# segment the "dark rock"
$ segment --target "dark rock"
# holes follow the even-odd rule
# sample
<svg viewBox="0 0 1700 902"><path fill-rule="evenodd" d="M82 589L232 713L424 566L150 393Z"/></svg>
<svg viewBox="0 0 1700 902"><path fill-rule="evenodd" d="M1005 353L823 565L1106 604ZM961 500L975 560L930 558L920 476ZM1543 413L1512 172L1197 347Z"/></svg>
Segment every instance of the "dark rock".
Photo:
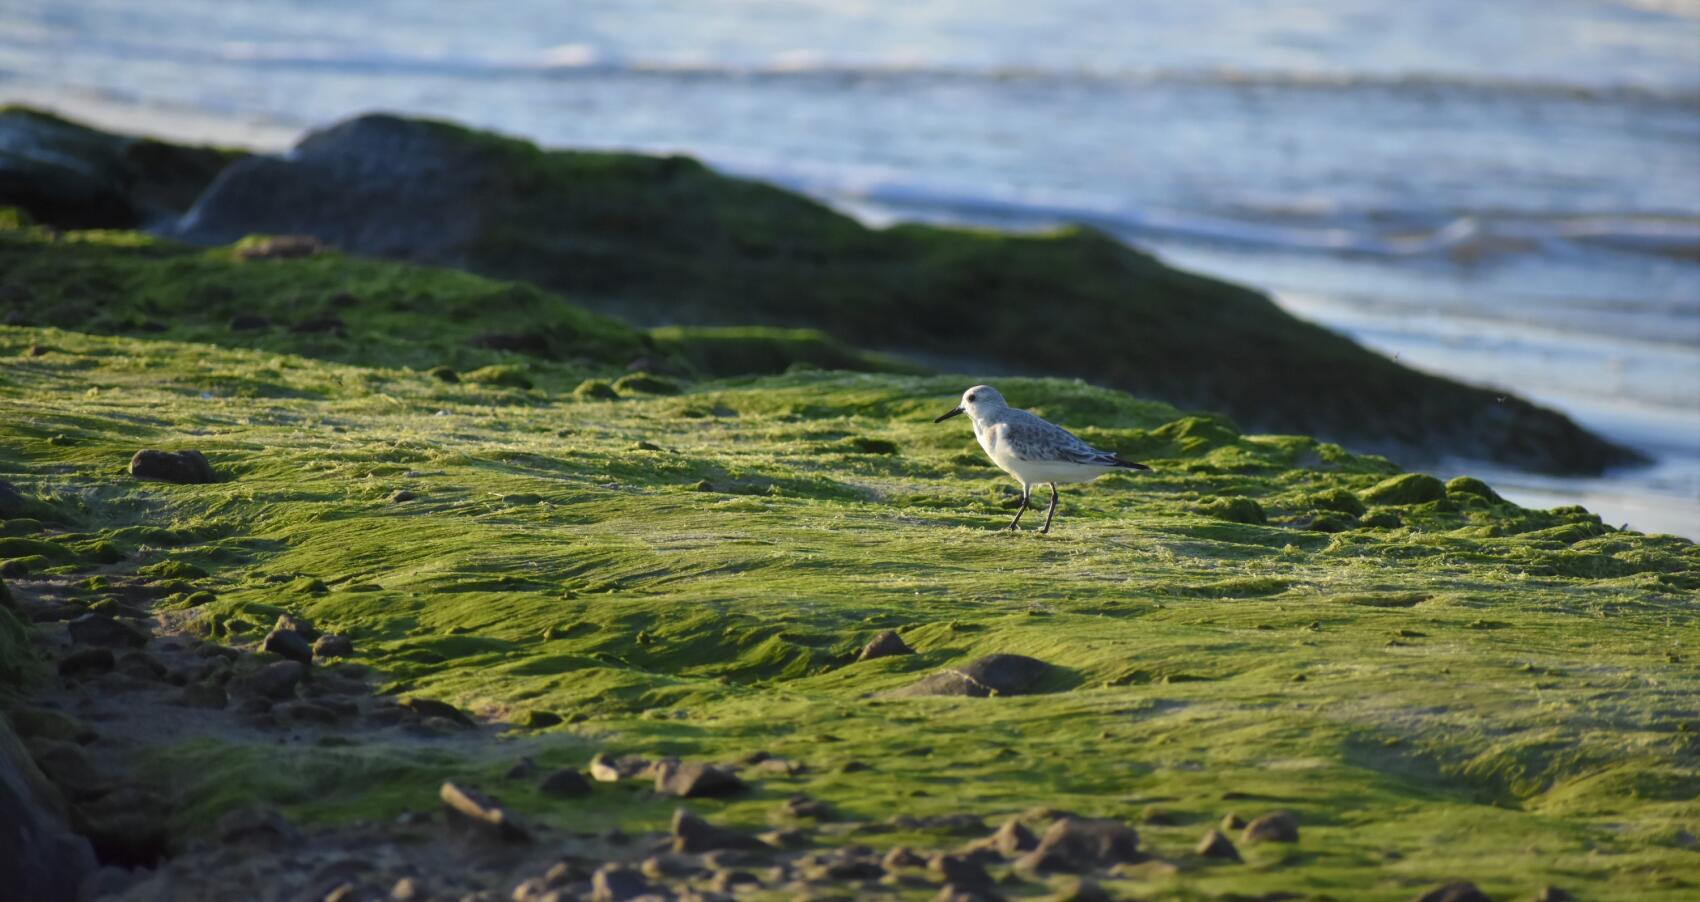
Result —
<svg viewBox="0 0 1700 902"><path fill-rule="evenodd" d="M415 697L401 700L398 706L412 712L423 718L433 717L446 719L466 727L473 727L477 724L467 715L452 705L436 700Z"/></svg>
<svg viewBox="0 0 1700 902"><path fill-rule="evenodd" d="M418 497L411 491L403 489L393 493L390 497L391 503L403 503L414 500Z"/></svg>
<svg viewBox="0 0 1700 902"><path fill-rule="evenodd" d="M970 662L962 667L935 673L908 687L888 693L891 697L946 696L986 697L996 695L1018 695L1029 691L1044 678L1051 668L1049 664L1033 658L1009 654L993 654Z"/></svg>
<svg viewBox="0 0 1700 902"><path fill-rule="evenodd" d="M655 770L655 791L684 798L707 797L719 797L741 793L747 788L745 783L730 770L712 765L691 762L679 763L664 762Z"/></svg>
<svg viewBox="0 0 1700 902"><path fill-rule="evenodd" d="M319 658L347 657L353 654L352 641L342 635L328 634L319 637L312 647L312 655Z"/></svg>
<svg viewBox="0 0 1700 902"><path fill-rule="evenodd" d="M504 774L504 779L512 780L528 778L536 774L537 768L535 761L529 757L522 757L511 766Z"/></svg>
<svg viewBox="0 0 1700 902"><path fill-rule="evenodd" d="M1065 818L1055 822L1048 828L1035 849L1017 861L1018 868L1039 873L1062 871L1076 873L1141 860L1138 834L1134 829L1117 821L1076 818Z"/></svg>
<svg viewBox="0 0 1700 902"><path fill-rule="evenodd" d="M960 834L973 834L985 830L984 818L969 814L954 814L923 816L917 816L904 814L890 817L886 823L896 829L910 831L939 831Z"/></svg>
<svg viewBox="0 0 1700 902"><path fill-rule="evenodd" d="M105 648L87 648L74 651L61 660L58 665L58 673L67 676L80 676L96 673L108 672L114 669L115 659L112 650Z"/></svg>
<svg viewBox="0 0 1700 902"><path fill-rule="evenodd" d="M548 774L539 784L539 791L547 795L562 797L578 797L590 794L592 790L591 782L580 772L571 768L563 768Z"/></svg>
<svg viewBox="0 0 1700 902"><path fill-rule="evenodd" d="M830 814L830 809L825 803L804 795L795 795L788 798L780 807L779 812L783 817L820 819L826 817Z"/></svg>
<svg viewBox="0 0 1700 902"><path fill-rule="evenodd" d="M757 838L739 831L718 827L682 808L676 810L672 824L672 849L677 852L703 852L722 849L761 849L766 847Z"/></svg>
<svg viewBox="0 0 1700 902"><path fill-rule="evenodd" d="M956 855L938 854L928 860L928 871L942 877L944 882L972 890L982 890L990 887L992 883L990 876L982 865L968 857Z"/></svg>
<svg viewBox="0 0 1700 902"><path fill-rule="evenodd" d="M906 847L898 846L888 851L882 859L882 867L889 872L895 872L902 869L925 867L929 861Z"/></svg>
<svg viewBox="0 0 1700 902"><path fill-rule="evenodd" d="M993 892L990 888L971 888L947 882L933 898L932 902L1001 902L1002 897Z"/></svg>
<svg viewBox="0 0 1700 902"><path fill-rule="evenodd" d="M216 476L207 458L200 451L190 450L170 452L152 449L145 449L135 453L129 463L129 473L135 477L182 484L202 484L216 482Z"/></svg>
<svg viewBox="0 0 1700 902"><path fill-rule="evenodd" d="M1414 902L1491 902L1490 898L1472 883L1465 881L1456 881L1415 896Z"/></svg>
<svg viewBox="0 0 1700 902"><path fill-rule="evenodd" d="M728 869L722 869L714 872L708 887L714 892L725 894L735 893L738 887L759 885L759 879L748 871Z"/></svg>
<svg viewBox="0 0 1700 902"><path fill-rule="evenodd" d="M280 615L274 624L273 630L292 632L309 641L319 639L322 633L308 619L285 613Z"/></svg>
<svg viewBox="0 0 1700 902"><path fill-rule="evenodd" d="M220 170L243 154L220 149L178 146L154 140L100 132L44 112L18 107L0 109L0 143L9 149L0 159L0 206L19 206L37 223L63 229L130 229L158 224L185 212Z"/></svg>
<svg viewBox="0 0 1700 902"><path fill-rule="evenodd" d="M1140 819L1141 823L1154 826L1173 826L1179 822L1176 816L1168 810L1155 806L1147 806L1141 812Z"/></svg>
<svg viewBox="0 0 1700 902"><path fill-rule="evenodd" d="M1236 813L1230 812L1225 814L1220 823L1220 830L1225 831L1240 830L1246 826L1245 820Z"/></svg>
<svg viewBox="0 0 1700 902"><path fill-rule="evenodd" d="M112 647L140 647L147 643L148 635L138 628L109 616L99 613L86 615L70 622L67 627L72 639L82 644Z"/></svg>
<svg viewBox="0 0 1700 902"><path fill-rule="evenodd" d="M74 800L101 794L109 788L109 781L98 772L79 746L69 742L38 738L27 740L26 746L37 768L64 793Z"/></svg>
<svg viewBox="0 0 1700 902"><path fill-rule="evenodd" d="M859 654L857 660L861 661L890 656L909 655L915 653L895 631L886 631L879 634L864 647Z"/></svg>
<svg viewBox="0 0 1700 902"><path fill-rule="evenodd" d="M467 833L498 840L505 843L528 843L531 839L530 833L499 803L472 790L460 787L451 782L443 782L439 794L445 808L445 813L451 828Z"/></svg>
<svg viewBox="0 0 1700 902"><path fill-rule="evenodd" d="M267 651L285 658L305 665L311 663L313 656L312 645L298 633L288 630L274 629L264 639L263 647Z"/></svg>
<svg viewBox="0 0 1700 902"><path fill-rule="evenodd" d="M152 656L140 651L129 651L117 658L115 669L120 672L139 679L160 681L164 679L168 672L165 666Z"/></svg>
<svg viewBox="0 0 1700 902"><path fill-rule="evenodd" d="M778 829L757 834L755 838L763 844L772 848L785 850L802 848L809 845L809 835L803 831L796 829Z"/></svg>
<svg viewBox="0 0 1700 902"><path fill-rule="evenodd" d="M94 847L97 857L103 862L133 868L154 866L164 857L169 841L166 825L170 815L170 804L158 794L138 786L122 786L77 809L74 823Z"/></svg>
<svg viewBox="0 0 1700 902"><path fill-rule="evenodd" d="M215 834L222 842L231 844L251 842L267 846L283 843L293 844L302 838L300 831L291 824L275 809L265 806L250 806L230 811L220 817L215 825Z"/></svg>
<svg viewBox="0 0 1700 902"><path fill-rule="evenodd" d="M1195 854L1205 858L1229 860L1237 862L1243 860L1232 842L1218 830L1213 829L1207 832L1195 848Z"/></svg>
<svg viewBox="0 0 1700 902"><path fill-rule="evenodd" d="M962 851L971 853L986 849L1004 857L1013 857L1036 848L1038 844L1038 838L1021 823L1020 819L1011 817L1007 820L990 836L966 845Z"/></svg>
<svg viewBox="0 0 1700 902"><path fill-rule="evenodd" d="M854 773L867 771L872 769L870 765L858 760L850 760L839 766L838 772L842 774Z"/></svg>
<svg viewBox="0 0 1700 902"><path fill-rule="evenodd" d="M251 331L269 329L272 324L268 317L256 314L238 314L229 319L228 328L232 331Z"/></svg>
<svg viewBox="0 0 1700 902"><path fill-rule="evenodd" d="M610 865L598 869L591 878L591 902L623 902L640 897L656 894L659 890L647 881L638 873L622 867Z"/></svg>
<svg viewBox="0 0 1700 902"><path fill-rule="evenodd" d="M1536 894L1534 902L1575 902L1575 897L1565 890L1552 886L1545 886Z"/></svg>
<svg viewBox="0 0 1700 902"><path fill-rule="evenodd" d="M305 676L306 667L298 661L278 661L266 665L248 675L243 681L243 687L248 693L269 699L280 700L293 698L296 688Z"/></svg>
<svg viewBox="0 0 1700 902"><path fill-rule="evenodd" d="M1242 842L1285 842L1290 843L1299 841L1299 824L1295 814L1285 811L1277 811L1257 817L1247 824L1242 833Z"/></svg>
<svg viewBox="0 0 1700 902"><path fill-rule="evenodd" d="M87 725L75 718L54 709L19 704L8 711L13 727L19 736L27 738L41 738L75 742L86 742L94 735Z"/></svg>

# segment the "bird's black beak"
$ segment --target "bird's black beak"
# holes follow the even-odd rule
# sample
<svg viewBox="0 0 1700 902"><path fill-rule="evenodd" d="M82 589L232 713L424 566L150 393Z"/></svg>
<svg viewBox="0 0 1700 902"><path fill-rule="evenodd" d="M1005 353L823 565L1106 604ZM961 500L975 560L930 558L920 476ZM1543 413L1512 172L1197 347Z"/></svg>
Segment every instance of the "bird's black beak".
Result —
<svg viewBox="0 0 1700 902"><path fill-rule="evenodd" d="M958 407L937 418L933 422L938 423L964 413L965 409L961 407Z"/></svg>

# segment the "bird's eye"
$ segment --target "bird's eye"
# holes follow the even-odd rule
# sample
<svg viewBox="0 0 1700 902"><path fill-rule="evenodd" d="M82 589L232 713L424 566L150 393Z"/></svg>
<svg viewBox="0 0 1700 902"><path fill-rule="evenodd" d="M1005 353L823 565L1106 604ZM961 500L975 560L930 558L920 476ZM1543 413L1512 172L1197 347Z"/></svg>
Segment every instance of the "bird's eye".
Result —
<svg viewBox="0 0 1700 902"><path fill-rule="evenodd" d="M970 403L976 400L976 395L970 394L967 399Z"/></svg>

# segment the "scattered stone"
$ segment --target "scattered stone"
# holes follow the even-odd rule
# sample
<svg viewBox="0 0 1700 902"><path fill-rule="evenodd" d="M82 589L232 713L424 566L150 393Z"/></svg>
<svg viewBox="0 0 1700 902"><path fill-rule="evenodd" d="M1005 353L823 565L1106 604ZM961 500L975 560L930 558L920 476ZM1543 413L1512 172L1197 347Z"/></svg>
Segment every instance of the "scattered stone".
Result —
<svg viewBox="0 0 1700 902"><path fill-rule="evenodd" d="M228 328L232 331L249 331L269 329L272 324L271 320L266 316L254 314L237 314L228 321Z"/></svg>
<svg viewBox="0 0 1700 902"><path fill-rule="evenodd" d="M1212 829L1205 834L1195 849L1196 854L1206 858L1227 860L1238 862L1242 860L1234 844L1223 834L1219 830Z"/></svg>
<svg viewBox="0 0 1700 902"><path fill-rule="evenodd" d="M401 700L399 706L418 715L422 718L442 718L466 727L473 727L477 724L467 715L450 704L436 700L415 697Z"/></svg>
<svg viewBox="0 0 1700 902"><path fill-rule="evenodd" d="M424 738L436 739L452 737L461 733L468 729L463 723L443 717L432 716L423 718L407 726L408 732Z"/></svg>
<svg viewBox="0 0 1700 902"><path fill-rule="evenodd" d="M1290 843L1299 841L1299 824L1295 814L1285 811L1277 811L1256 818L1246 825L1242 834L1241 842L1285 842Z"/></svg>
<svg viewBox="0 0 1700 902"><path fill-rule="evenodd" d="M525 722L526 727L532 729L541 729L561 724L564 720L560 715L547 711L533 711L528 713Z"/></svg>
<svg viewBox="0 0 1700 902"><path fill-rule="evenodd" d="M606 381L587 379L580 383L574 390L573 395L582 400L617 400L620 396Z"/></svg>
<svg viewBox="0 0 1700 902"><path fill-rule="evenodd" d="M411 490L401 489L393 493L390 497L391 503L403 503L415 500L416 496Z"/></svg>
<svg viewBox="0 0 1700 902"><path fill-rule="evenodd" d="M985 830L984 818L968 814L950 814L918 817L911 815L896 815L886 821L887 825L896 829L910 831L940 831L961 834L974 834Z"/></svg>
<svg viewBox="0 0 1700 902"><path fill-rule="evenodd" d="M981 890L992 886L991 878L982 865L969 857L957 855L938 854L931 857L927 866L929 871L942 877L944 882L972 890Z"/></svg>
<svg viewBox="0 0 1700 902"><path fill-rule="evenodd" d="M129 463L128 468L130 475L139 478L152 479L181 484L202 484L215 482L216 478L209 461L200 451L192 450L170 452L153 449L145 449L135 453Z"/></svg>
<svg viewBox="0 0 1700 902"><path fill-rule="evenodd" d="M58 662L58 672L64 676L81 676L93 673L102 673L112 671L115 666L115 658L113 652L106 648L85 648L73 652Z"/></svg>
<svg viewBox="0 0 1700 902"><path fill-rule="evenodd" d="M1467 881L1456 881L1434 889L1415 897L1414 902L1491 902L1490 898L1472 883Z"/></svg>
<svg viewBox="0 0 1700 902"><path fill-rule="evenodd" d="M795 829L778 829L757 834L756 839L763 844L770 847L783 850L803 848L809 845L809 836L801 830Z"/></svg>
<svg viewBox="0 0 1700 902"><path fill-rule="evenodd" d="M514 763L504 775L504 779L512 780L528 778L536 773L538 765L529 757L522 757Z"/></svg>
<svg viewBox="0 0 1700 902"><path fill-rule="evenodd" d="M793 795L780 806L779 813L784 817L819 819L829 816L830 810L826 803L811 798L805 795Z"/></svg>
<svg viewBox="0 0 1700 902"><path fill-rule="evenodd" d="M151 680L162 680L167 676L168 670L162 663L152 656L140 651L129 651L117 657L115 670L138 679Z"/></svg>
<svg viewBox="0 0 1700 902"><path fill-rule="evenodd" d="M899 846L893 848L886 853L881 862L883 868L889 872L895 872L902 869L925 867L928 863L926 859L907 847Z"/></svg>
<svg viewBox="0 0 1700 902"><path fill-rule="evenodd" d="M235 843L254 842L267 845L272 845L280 842L293 843L301 838L300 831L274 809L266 806L251 806L233 810L220 817L215 826L215 834L225 843Z"/></svg>
<svg viewBox="0 0 1700 902"><path fill-rule="evenodd" d="M1172 812L1157 806L1147 806L1142 810L1140 819L1141 823L1154 826L1173 826L1179 823L1177 816Z"/></svg>
<svg viewBox="0 0 1700 902"><path fill-rule="evenodd" d="M444 781L439 794L445 808L445 813L451 828L477 833L508 843L526 843L530 841L530 833L499 803L472 790L462 788L451 782Z"/></svg>
<svg viewBox="0 0 1700 902"><path fill-rule="evenodd" d="M657 893L657 888L646 881L637 873L621 867L609 865L598 869L592 877L591 902L621 902Z"/></svg>
<svg viewBox="0 0 1700 902"><path fill-rule="evenodd" d="M279 615L272 629L292 632L309 641L318 639L322 634L308 619L285 613Z"/></svg>
<svg viewBox="0 0 1700 902"><path fill-rule="evenodd" d="M1036 849L1039 839L1021 823L1020 819L1011 817L1007 820L990 836L973 842L963 847L963 852L970 853L988 850L1004 857L1015 857L1022 853Z"/></svg>
<svg viewBox="0 0 1700 902"><path fill-rule="evenodd" d="M412 877L402 877L395 883L390 892L389 897L394 902L420 902L428 897L428 893L423 886L421 882Z"/></svg>
<svg viewBox="0 0 1700 902"><path fill-rule="evenodd" d="M452 384L456 384L460 382L459 374L452 368L445 365L440 365L427 370L427 375L445 383Z"/></svg>
<svg viewBox="0 0 1700 902"><path fill-rule="evenodd" d="M341 635L327 634L319 637L314 643L311 650L314 657L320 658L347 657L353 654L353 648L351 640Z"/></svg>
<svg viewBox="0 0 1700 902"><path fill-rule="evenodd" d="M112 647L141 647L148 642L148 635L132 625L103 614L94 613L85 615L70 622L67 627L72 639L80 644Z"/></svg>
<svg viewBox="0 0 1700 902"><path fill-rule="evenodd" d="M298 661L279 661L265 665L249 675L243 683L251 694L274 700L290 699L294 696L296 688L305 676L306 667Z"/></svg>
<svg viewBox="0 0 1700 902"><path fill-rule="evenodd" d="M858 760L850 760L839 766L838 772L842 774L854 773L867 771L872 769L870 765Z"/></svg>
<svg viewBox="0 0 1700 902"><path fill-rule="evenodd" d="M69 797L76 799L100 794L109 788L109 784L94 767L80 747L68 742L37 737L27 740L25 745L40 771Z"/></svg>
<svg viewBox="0 0 1700 902"><path fill-rule="evenodd" d="M1143 860L1139 850L1139 837L1134 829L1117 821L1069 817L1058 820L1048 828L1035 849L1017 860L1017 868L1040 873L1060 871L1079 872Z"/></svg>
<svg viewBox="0 0 1700 902"><path fill-rule="evenodd" d="M785 776L792 776L808 772L807 766L801 762L789 759L777 758L769 758L759 762L755 766L758 771L765 774L773 774Z"/></svg>
<svg viewBox="0 0 1700 902"><path fill-rule="evenodd" d="M1219 828L1224 831L1240 830L1246 826L1245 820L1235 812L1229 812L1223 817Z"/></svg>
<svg viewBox="0 0 1700 902"><path fill-rule="evenodd" d="M741 870L723 869L714 872L709 884L711 890L718 893L734 893L739 886L752 886L760 883L759 879L749 872Z"/></svg>
<svg viewBox="0 0 1700 902"><path fill-rule="evenodd" d="M562 797L578 797L589 795L592 790L591 782L585 778L583 774L572 768L563 768L548 774L539 784L539 791L547 795Z"/></svg>
<svg viewBox="0 0 1700 902"><path fill-rule="evenodd" d="M993 654L970 662L962 667L935 673L910 686L887 693L890 697L947 696L987 697L1023 694L1032 689L1051 669L1051 665L1037 659L1014 654Z"/></svg>
<svg viewBox="0 0 1700 902"><path fill-rule="evenodd" d="M879 634L864 647L859 654L857 660L862 661L884 657L915 654L913 650L895 631L886 631Z"/></svg>
<svg viewBox="0 0 1700 902"><path fill-rule="evenodd" d="M313 656L312 647L304 637L294 631L274 628L264 639L263 647L267 651L293 661L299 662L304 665L311 663Z"/></svg>
<svg viewBox="0 0 1700 902"><path fill-rule="evenodd" d="M672 824L672 848L676 853L703 852L721 849L760 849L766 847L757 838L738 831L716 826L680 807L676 810Z"/></svg>
<svg viewBox="0 0 1700 902"><path fill-rule="evenodd" d="M655 791L684 798L709 797L720 797L742 793L748 786L731 770L712 765L692 762L679 763L663 762L655 770Z"/></svg>
<svg viewBox="0 0 1700 902"><path fill-rule="evenodd" d="M615 758L604 753L597 753L590 761L588 767L592 778L600 782L613 782L639 776L649 771L651 764L648 760L636 755L628 755Z"/></svg>
<svg viewBox="0 0 1700 902"><path fill-rule="evenodd" d="M975 889L948 883L943 886L938 894L933 897L933 902L1000 902L1002 897L993 892L989 888Z"/></svg>

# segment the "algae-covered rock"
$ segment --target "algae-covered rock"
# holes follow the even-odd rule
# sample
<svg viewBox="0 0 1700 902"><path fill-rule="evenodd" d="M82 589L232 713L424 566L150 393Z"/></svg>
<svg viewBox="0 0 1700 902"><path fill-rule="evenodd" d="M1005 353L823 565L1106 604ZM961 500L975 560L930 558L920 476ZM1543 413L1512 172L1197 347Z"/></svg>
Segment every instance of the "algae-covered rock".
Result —
<svg viewBox="0 0 1700 902"><path fill-rule="evenodd" d="M1255 500L1243 497L1212 498L1196 505L1194 510L1204 515L1231 522L1247 524L1265 524L1266 518L1264 510Z"/></svg>
<svg viewBox="0 0 1700 902"><path fill-rule="evenodd" d="M1472 477L1464 476L1459 476L1448 481L1445 485L1445 491L1448 496L1459 495L1476 497L1492 503L1501 503L1505 500L1483 481Z"/></svg>
<svg viewBox="0 0 1700 902"><path fill-rule="evenodd" d="M583 400L617 400L619 396L615 389L605 381L592 379L587 379L580 383L573 391L574 396Z"/></svg>
<svg viewBox="0 0 1700 902"><path fill-rule="evenodd" d="M1445 485L1432 476L1419 473L1406 473L1383 480L1363 493L1363 499L1372 505L1410 505L1434 502L1444 499L1447 491Z"/></svg>
<svg viewBox="0 0 1700 902"><path fill-rule="evenodd" d="M1311 509L1332 511L1360 517L1366 512L1365 504L1353 493L1345 489L1336 488L1305 496L1304 505Z"/></svg>
<svg viewBox="0 0 1700 902"><path fill-rule="evenodd" d="M183 213L223 168L244 155L237 151L176 145L150 139L116 135L83 126L44 112L21 107L0 108L0 207L21 207L36 223L69 229L127 229L157 224Z"/></svg>
<svg viewBox="0 0 1700 902"><path fill-rule="evenodd" d="M612 386L613 390L618 393L638 393L656 395L666 395L677 394L680 390L677 384L645 372L629 373L615 381Z"/></svg>
<svg viewBox="0 0 1700 902"><path fill-rule="evenodd" d="M445 263L496 276L537 282L636 321L809 326L840 340L935 355L972 347L985 356L1022 359L1026 368L1084 377L1194 407L1221 409L1250 426L1333 436L1376 448L1425 450L1488 458L1544 470L1592 472L1637 456L1592 435L1562 415L1520 400L1412 370L1330 331L1295 318L1254 290L1176 270L1091 228L1023 235L912 225L876 231L790 191L721 175L688 158L541 150L529 143L432 121L369 114L310 133L285 157L252 157L233 163L209 190L178 234L196 243L226 243L250 233L310 234L344 251Z"/></svg>
<svg viewBox="0 0 1700 902"><path fill-rule="evenodd" d="M428 370L427 374L441 382L452 384L459 383L461 380L459 375L453 368L446 366L436 366Z"/></svg>

